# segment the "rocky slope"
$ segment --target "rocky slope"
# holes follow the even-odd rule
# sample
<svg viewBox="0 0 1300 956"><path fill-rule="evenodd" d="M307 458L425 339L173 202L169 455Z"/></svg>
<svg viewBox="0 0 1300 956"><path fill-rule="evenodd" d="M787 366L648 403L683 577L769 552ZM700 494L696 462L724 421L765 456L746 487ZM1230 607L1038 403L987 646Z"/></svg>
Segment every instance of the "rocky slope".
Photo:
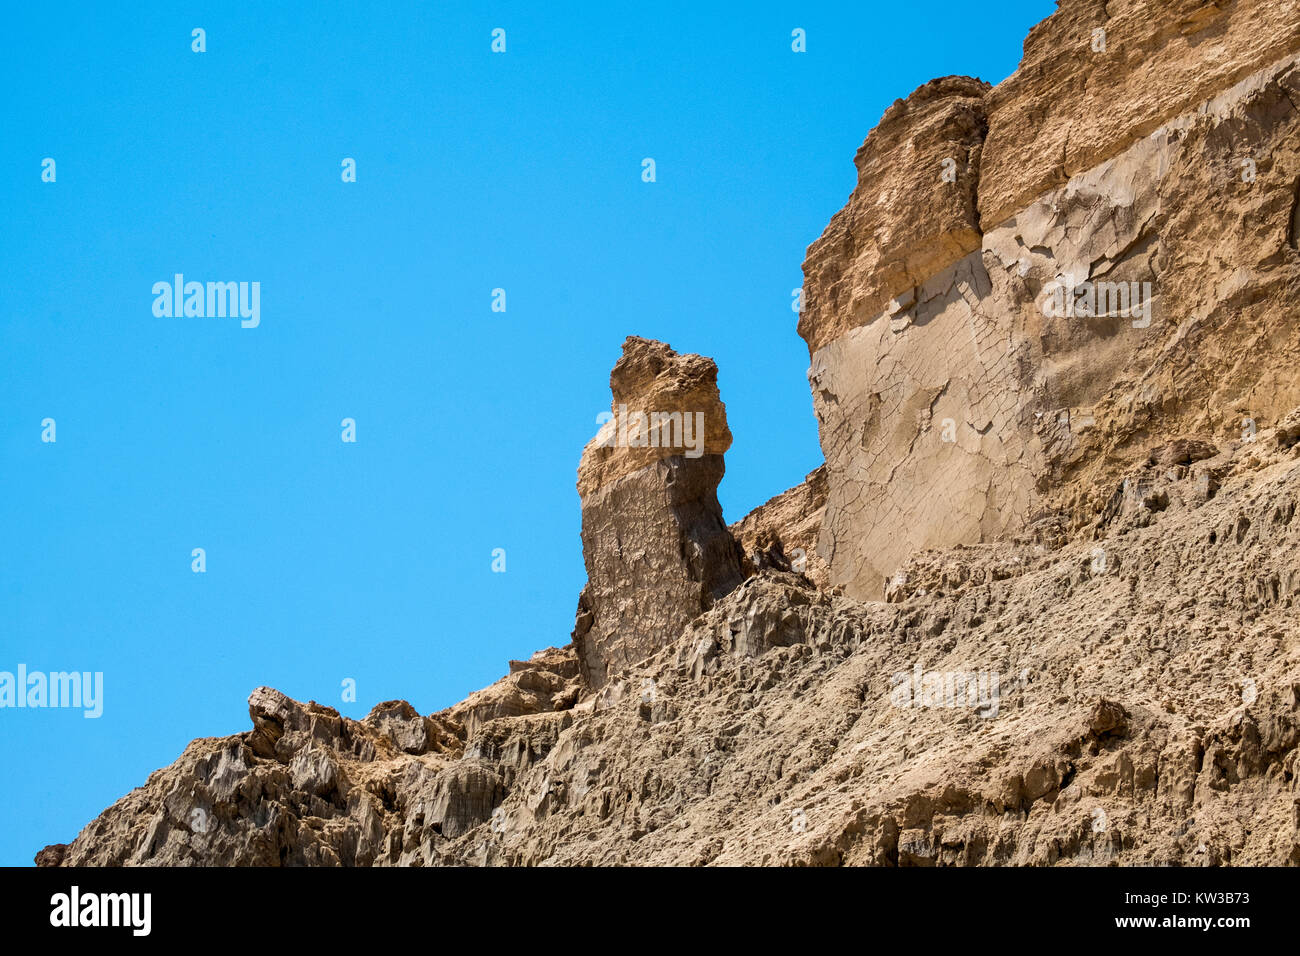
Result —
<svg viewBox="0 0 1300 956"><path fill-rule="evenodd" d="M890 108L857 154L858 186L806 258L802 334L826 465L728 528L715 495L731 438L712 360L632 337L611 376L611 419L584 450L578 476L587 580L569 646L544 650L454 708L425 717L400 700L381 704L360 722L260 687L249 697L251 731L200 741L90 823L72 843L42 849L41 865L196 864L281 865L829 864L934 865L1300 863L1300 608L1300 321L1300 0L1067 0L1029 35L1020 70L997 87L959 76L933 81Z"/></svg>

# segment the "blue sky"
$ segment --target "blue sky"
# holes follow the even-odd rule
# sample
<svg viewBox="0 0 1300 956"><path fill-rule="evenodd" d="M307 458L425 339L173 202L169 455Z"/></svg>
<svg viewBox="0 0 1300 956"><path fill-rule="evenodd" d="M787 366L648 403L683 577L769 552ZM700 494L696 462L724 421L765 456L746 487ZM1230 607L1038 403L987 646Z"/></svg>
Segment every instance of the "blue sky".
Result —
<svg viewBox="0 0 1300 956"><path fill-rule="evenodd" d="M399 697L430 713L503 676L507 660L568 641L583 573L574 471L608 401L608 373L629 333L714 357L734 439L720 496L728 522L797 482L822 461L791 300L804 252L854 187L853 153L889 104L935 76L968 73L996 83L1015 69L1027 29L1055 9L1051 0L983 5L930 2L684 4L510 3L17 5L7 12L0 67L7 107L0 161L0 484L0 671L103 671L104 711L0 709L0 865L26 865L45 843L62 842L197 738L248 730L246 695L261 683L361 718L376 702ZM236 318L156 318L151 287L180 271L190 280L260 282L261 325L245 330ZM341 182L342 158L356 159L357 182ZM806 30L807 53L791 52L792 29ZM492 29L506 30L506 53L490 51ZM506 573L492 573L492 549L506 549ZM491 311L492 289L506 289L506 312ZM206 30L206 53L191 51L193 28ZM56 420L56 443L41 442L44 418ZM644 157L655 159L657 182L641 181ZM346 417L356 419L356 443L340 440ZM356 680L356 703L340 700L345 678ZM202 547L207 572L193 573L191 551ZM54 183L40 180L45 157L56 160Z"/></svg>

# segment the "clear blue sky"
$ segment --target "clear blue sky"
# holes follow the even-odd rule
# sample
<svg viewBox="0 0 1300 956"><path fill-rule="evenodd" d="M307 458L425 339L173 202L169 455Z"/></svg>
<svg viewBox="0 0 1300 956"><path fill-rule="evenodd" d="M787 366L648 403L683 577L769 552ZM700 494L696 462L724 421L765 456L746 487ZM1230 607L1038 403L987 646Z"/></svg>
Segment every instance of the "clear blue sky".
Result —
<svg viewBox="0 0 1300 956"><path fill-rule="evenodd" d="M189 739L247 730L246 695L261 683L361 718L376 702L399 697L430 713L501 677L509 660L568 640L583 574L574 470L608 398L608 373L629 333L714 357L734 439L719 497L731 522L822 462L791 301L804 253L854 187L853 153L889 104L935 76L970 73L995 83L1015 69L1027 29L1055 9L1051 1L915 3L588 3L18 4L7 9L0 61L6 108L0 160L0 670L104 672L104 716L92 721L76 710L0 710L0 864L25 865L44 843L69 841L101 810L177 757ZM194 280L261 282L261 321L154 317L152 285L179 272ZM356 158L357 183L340 181L342 158ZM342 418L357 420L357 443L340 441ZM491 549L506 548L507 573L492 573ZM807 53L791 52L793 28L807 30ZM42 419L56 419L57 443L41 442ZM656 159L657 183L642 182L642 158ZM506 313L491 311L491 289L506 289ZM206 53L191 52L193 27L206 29ZM490 52L495 27L506 29L506 54ZM343 679L356 679L357 702L340 701ZM207 573L190 570L195 547L206 549ZM41 182L43 158L55 158L56 182Z"/></svg>

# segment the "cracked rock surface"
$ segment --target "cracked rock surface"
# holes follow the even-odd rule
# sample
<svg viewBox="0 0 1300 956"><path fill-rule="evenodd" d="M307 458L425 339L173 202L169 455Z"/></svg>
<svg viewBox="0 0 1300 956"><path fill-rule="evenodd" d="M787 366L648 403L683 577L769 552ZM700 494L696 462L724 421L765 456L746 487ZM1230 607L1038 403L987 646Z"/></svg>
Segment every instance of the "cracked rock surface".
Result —
<svg viewBox="0 0 1300 956"><path fill-rule="evenodd" d="M1153 436L1204 433L1221 440L1276 422L1300 401L1294 314L1300 286L1300 256L1291 243L1300 171L1300 56L1293 54L1247 75L1185 113L1172 115L1143 138L1035 198L981 235L978 248L924 277L870 318L855 317L846 329L806 312L800 328L814 350L809 375L825 458L829 490L817 548L832 583L858 599L880 599L891 571L916 550L990 541L1021 533L1049 512L1077 532L1102 508L1117 476L1144 454ZM841 244L835 221L804 263L809 301L844 304L877 288L858 273L881 274L870 244ZM844 214L879 215L893 189L882 152L879 176L860 184ZM1060 302L1106 285L1091 308L1066 314ZM897 147L871 134L858 157ZM977 177L980 196L995 180L985 168ZM913 95L930 104L934 94L924 88Z"/></svg>

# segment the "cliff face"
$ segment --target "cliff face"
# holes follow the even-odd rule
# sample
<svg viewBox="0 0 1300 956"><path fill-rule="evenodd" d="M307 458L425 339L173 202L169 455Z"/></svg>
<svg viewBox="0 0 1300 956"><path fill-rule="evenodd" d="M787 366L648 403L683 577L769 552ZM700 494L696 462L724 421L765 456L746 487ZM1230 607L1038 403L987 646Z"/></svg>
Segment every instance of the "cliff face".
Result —
<svg viewBox="0 0 1300 956"><path fill-rule="evenodd" d="M1202 434L1222 440L1272 422L1299 402L1292 317L1300 275L1293 230L1300 176L1300 6L1293 2L1211 3L1069 3L1030 34L1021 70L993 90L959 77L931 82L891 108L858 153L859 185L804 262L806 311L798 326L813 356L810 377L830 484L819 549L834 584L860 599L879 599L893 570L914 551L1025 533L1047 518L1076 531L1093 521L1120 473L1161 436Z"/></svg>
<svg viewBox="0 0 1300 956"><path fill-rule="evenodd" d="M1300 321L1300 4L1294 0L1067 0L1028 36L1020 70L997 87L959 76L932 81L889 109L857 154L858 186L807 255L801 333L826 465L728 528L715 496L731 436L711 360L631 337L611 375L611 419L584 450L578 476L587 577L571 645L540 652L458 706L426 718L400 700L379 705L363 722L260 688L250 697L250 732L201 740L91 823L72 844L46 847L41 864L335 864L752 863L957 865L1143 862L1184 865L1300 863L1300 611Z"/></svg>

